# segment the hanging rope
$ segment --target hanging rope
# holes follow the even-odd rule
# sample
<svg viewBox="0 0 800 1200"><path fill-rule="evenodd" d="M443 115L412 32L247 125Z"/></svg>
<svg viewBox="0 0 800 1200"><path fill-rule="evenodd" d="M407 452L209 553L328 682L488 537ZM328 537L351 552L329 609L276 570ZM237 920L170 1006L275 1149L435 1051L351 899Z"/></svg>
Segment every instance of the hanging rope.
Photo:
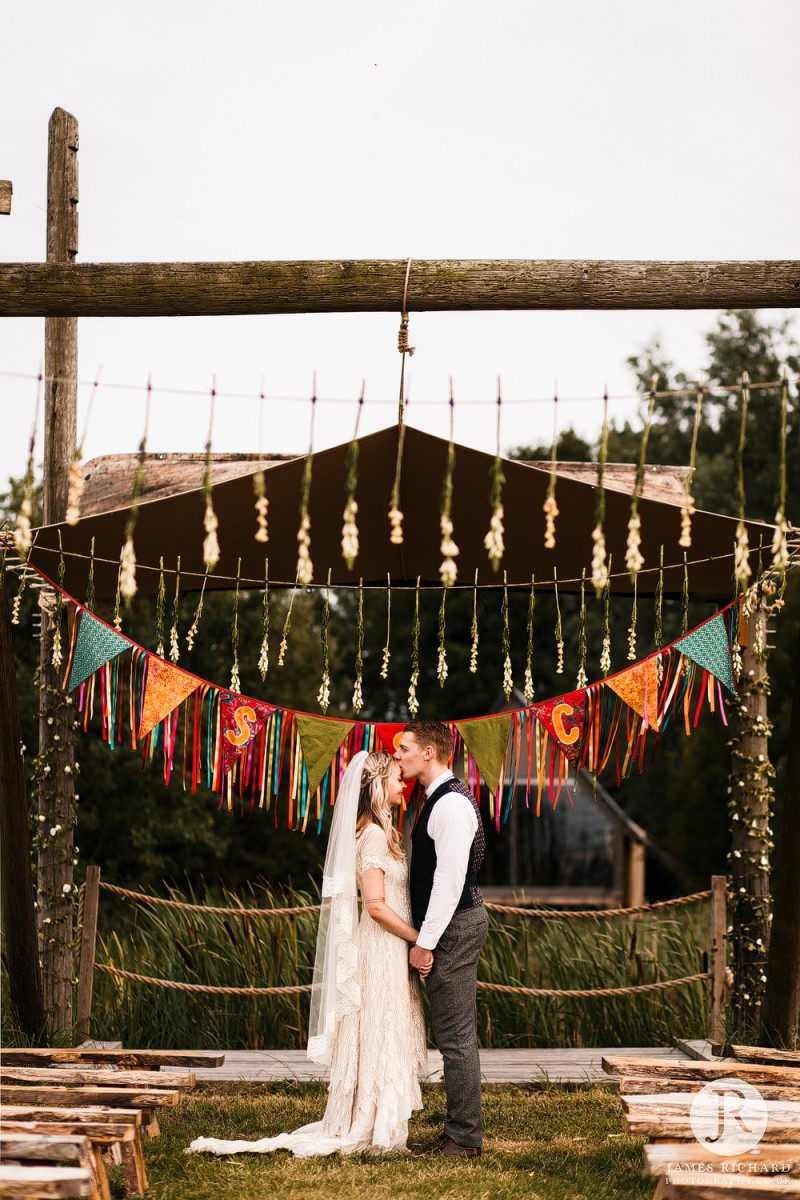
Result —
<svg viewBox="0 0 800 1200"><path fill-rule="evenodd" d="M403 291L400 329L398 335L398 350L401 354L401 367L398 409L398 443L395 476L390 501L390 506L388 515L390 524L390 544L402 545L404 540L403 525L403 513L400 507L400 491L402 460L405 434L404 411L406 403L405 390L405 365L406 355L413 355L415 348L408 344L408 333L409 319L407 309L407 295L412 258L407 260Z"/></svg>

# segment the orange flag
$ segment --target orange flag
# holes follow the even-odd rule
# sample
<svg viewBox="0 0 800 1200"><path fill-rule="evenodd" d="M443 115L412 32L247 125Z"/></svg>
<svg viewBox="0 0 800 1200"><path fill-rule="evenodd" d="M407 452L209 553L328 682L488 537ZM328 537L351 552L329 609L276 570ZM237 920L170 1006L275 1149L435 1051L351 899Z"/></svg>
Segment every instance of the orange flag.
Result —
<svg viewBox="0 0 800 1200"><path fill-rule="evenodd" d="M658 729L658 671L656 658L653 656L604 681L606 685L622 698L624 702L646 720L647 726L654 729Z"/></svg>
<svg viewBox="0 0 800 1200"><path fill-rule="evenodd" d="M142 714L139 728L138 737L143 738L166 716L170 713L184 700L196 690L202 681L198 678L154 655L148 655L147 669Z"/></svg>

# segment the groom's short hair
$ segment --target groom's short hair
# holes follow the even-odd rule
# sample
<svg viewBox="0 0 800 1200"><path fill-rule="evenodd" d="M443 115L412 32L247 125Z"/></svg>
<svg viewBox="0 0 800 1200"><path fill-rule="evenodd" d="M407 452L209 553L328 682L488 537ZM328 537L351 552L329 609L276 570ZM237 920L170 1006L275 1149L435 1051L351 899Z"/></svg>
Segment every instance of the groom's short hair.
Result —
<svg viewBox="0 0 800 1200"><path fill-rule="evenodd" d="M429 745L433 746L438 761L449 764L453 753L453 736L448 726L432 719L415 719L405 725L405 732L412 734L422 748Z"/></svg>

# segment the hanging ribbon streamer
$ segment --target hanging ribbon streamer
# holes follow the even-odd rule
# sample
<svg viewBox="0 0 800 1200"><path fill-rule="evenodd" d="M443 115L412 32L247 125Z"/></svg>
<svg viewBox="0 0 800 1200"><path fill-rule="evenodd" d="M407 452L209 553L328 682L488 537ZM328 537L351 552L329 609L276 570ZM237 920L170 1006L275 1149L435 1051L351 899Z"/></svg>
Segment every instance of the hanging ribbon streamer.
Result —
<svg viewBox="0 0 800 1200"><path fill-rule="evenodd" d="M692 488L695 469L698 438L702 415L702 410L704 395L704 381L702 376L698 387L690 453L689 467L684 485L684 502L681 508L681 532L678 545L683 548L690 549L692 542L692 517L695 512L694 497L692 493Z"/></svg>
<svg viewBox="0 0 800 1200"><path fill-rule="evenodd" d="M501 411L502 399L500 389L500 380L498 380L496 454L490 472L490 504L492 511L489 528L484 538L484 545L493 568L496 572L504 555L504 522L503 489L505 478L502 465L501 450Z"/></svg>
<svg viewBox="0 0 800 1200"><path fill-rule="evenodd" d="M291 626L291 620L294 601L298 586L296 581L291 593L289 605L286 614L283 627L281 640L279 648L278 667L281 668L285 665L285 658L288 647L288 636Z"/></svg>
<svg viewBox="0 0 800 1200"><path fill-rule="evenodd" d="M577 688L581 690L586 686L588 679L586 668L587 659L586 626L585 585L585 568L583 568L581 577L579 627L578 656Z"/></svg>
<svg viewBox="0 0 800 1200"><path fill-rule="evenodd" d="M147 438L149 423L152 382L148 377L144 429L139 448L134 483L132 501L125 527L125 541L120 553L121 572L120 577L120 592L127 608L137 591L136 574L136 557L134 547L133 536L138 515L139 501L144 481L145 471Z"/></svg>
<svg viewBox="0 0 800 1200"><path fill-rule="evenodd" d="M607 551L604 530L605 508L605 473L608 444L608 394L607 386L604 390L603 405L603 422L599 453L597 485L596 512L595 511L596 523L592 533L593 548L591 573L596 598L600 598L607 584L609 568L606 564Z"/></svg>
<svg viewBox="0 0 800 1200"><path fill-rule="evenodd" d="M219 561L220 551L217 533L218 527L218 520L213 507L212 478L212 437L217 380L213 380L210 396L209 424L207 441L205 451L205 464L203 488L206 505L204 516L204 526L205 536L203 544L203 558L207 570L213 571Z"/></svg>
<svg viewBox="0 0 800 1200"><path fill-rule="evenodd" d="M628 661L636 661L636 655L638 614L638 573L633 580L633 595L630 624L628 628L628 652L627 657Z"/></svg>
<svg viewBox="0 0 800 1200"><path fill-rule="evenodd" d="M772 544L772 568L778 572L785 573L789 564L789 556L787 540L788 527L785 514L787 486L786 462L788 393L789 389L787 369L784 365L781 389L781 403L779 457L779 477L778 502L775 519L775 528Z"/></svg>
<svg viewBox="0 0 800 1200"><path fill-rule="evenodd" d="M269 599L269 560L265 557L265 580L264 593L262 601L262 637L259 654L258 669L263 682L269 670L269 630L270 622Z"/></svg>
<svg viewBox="0 0 800 1200"><path fill-rule="evenodd" d="M390 543L394 545L402 545L404 540L403 523L404 515L400 507L400 497L405 429L404 418L407 401L405 390L405 365L406 355L413 356L416 348L409 345L409 318L407 308L407 295L412 258L407 260L404 284L400 327L398 335L398 350L401 354L401 367L398 408L398 441L395 476L391 495L388 515L390 526Z"/></svg>
<svg viewBox="0 0 800 1200"><path fill-rule="evenodd" d="M600 661L600 670L604 677L610 674L612 665L611 654L610 609L611 571L613 555L609 555L608 562L608 577L603 592L603 610L602 641Z"/></svg>
<svg viewBox="0 0 800 1200"><path fill-rule="evenodd" d="M562 620L558 590L557 572L554 567L554 591L556 611L556 616L555 637L557 652L557 664L556 673L561 674L564 670L564 644L562 628Z"/></svg>
<svg viewBox="0 0 800 1200"><path fill-rule="evenodd" d="M256 514L256 525L255 540L260 543L267 543L269 539L268 522L268 516L269 502L266 493L266 478L264 469L260 469L253 475L253 485L255 500L254 507ZM262 456L263 438L263 419L265 403L264 383L262 377L261 388L259 395L258 442L258 454Z"/></svg>
<svg viewBox="0 0 800 1200"><path fill-rule="evenodd" d="M27 559L32 546L32 529L31 520L33 512L34 462L42 389L42 375L41 370L38 376L34 421L30 440L27 467L23 487L23 494L16 520L14 535L16 551L20 558ZM21 580L25 578L23 573Z"/></svg>
<svg viewBox="0 0 800 1200"><path fill-rule="evenodd" d="M298 551L296 574L297 581L304 592L313 580L313 565L310 555L310 526L309 503L312 474L314 426L317 399L316 392L316 372L313 379L313 394L311 400L311 408L309 448L304 464L301 488L300 523L297 535Z"/></svg>
<svg viewBox="0 0 800 1200"><path fill-rule="evenodd" d="M553 433L551 449L551 461L547 495L543 507L545 515L545 527L544 544L546 549L554 549L556 545L555 526L555 521L559 511L556 500L558 428L557 412L558 398L556 386L553 401Z"/></svg>
<svg viewBox="0 0 800 1200"><path fill-rule="evenodd" d="M363 579L359 578L358 601L357 630L356 648L355 677L352 705L357 714L363 707L363 653L364 631L363 608Z"/></svg>
<svg viewBox="0 0 800 1200"><path fill-rule="evenodd" d="M452 376L450 382L450 435L444 476L442 486L440 512L440 552L442 556L439 572L442 583L445 588L455 583L457 578L457 566L455 560L460 551L453 538L454 527L451 514L452 510L453 478L455 467L454 421L454 401Z"/></svg>
<svg viewBox="0 0 800 1200"><path fill-rule="evenodd" d="M178 554L176 564L175 590L173 602L171 628L170 629L170 643L169 658L174 664L179 661L180 653L178 637L178 625L180 609L180 580L181 558Z"/></svg>
<svg viewBox="0 0 800 1200"><path fill-rule="evenodd" d="M191 625L187 632L186 637L187 647L190 652L193 648L203 611L205 590L209 572L209 568L206 566L203 580L197 605Z"/></svg>
<svg viewBox="0 0 800 1200"><path fill-rule="evenodd" d="M164 657L164 622L166 603L166 591L163 555L159 558L159 579L156 600L156 654L160 657Z"/></svg>
<svg viewBox="0 0 800 1200"><path fill-rule="evenodd" d="M503 595L501 612L502 622L501 649L503 665L503 691L507 701L510 697L513 687L513 676L510 649L511 645L510 641L507 572L504 570Z"/></svg>
<svg viewBox="0 0 800 1200"><path fill-rule="evenodd" d="M443 587L439 611L438 634L437 676L440 687L443 687L448 675L448 669L446 649L446 616L445 611L447 588Z"/></svg>
<svg viewBox="0 0 800 1200"><path fill-rule="evenodd" d="M346 468L346 482L345 487L346 501L344 510L341 545L342 554L348 569L352 570L359 553L359 532L357 522L358 505L355 497L357 488L359 444L358 439L359 425L364 402L365 382L362 382L362 389L358 404L354 434L348 450Z"/></svg>
<svg viewBox="0 0 800 1200"><path fill-rule="evenodd" d="M478 659L479 633L477 600L478 602L478 569L476 568L475 573L473 597L473 610L470 634L471 638L470 657L469 671L473 674L477 673Z"/></svg>
<svg viewBox="0 0 800 1200"><path fill-rule="evenodd" d="M654 413L658 375L653 374L645 425L640 445L629 519L625 562L631 581L635 583L636 578L645 561L640 551L641 539L641 522L638 512L638 508L644 483L647 448Z"/></svg>
<svg viewBox="0 0 800 1200"><path fill-rule="evenodd" d="M738 515L734 560L734 576L738 589L744 590L752 573L749 561L749 539L745 519L744 451L745 451L749 402L749 374L745 370L742 375L741 390L741 419L739 440L737 450L737 475L736 492Z"/></svg>
<svg viewBox="0 0 800 1200"><path fill-rule="evenodd" d="M239 668L239 598L241 563L241 556L237 561L237 572L233 604L231 635L232 663L230 690L235 693L241 693L241 686Z"/></svg>
<svg viewBox="0 0 800 1200"><path fill-rule="evenodd" d="M327 713L330 702L329 642L330 585L331 577L331 567L328 572L326 592L321 623L322 675L320 687L317 697L318 703L323 713Z"/></svg>
<svg viewBox="0 0 800 1200"><path fill-rule="evenodd" d="M407 707L412 718L416 717L419 710L419 704L417 696L417 687L419 679L419 646L420 626L419 607L420 585L420 579L418 575L415 590L415 606L412 630L412 642L411 671L408 694Z"/></svg>
<svg viewBox="0 0 800 1200"><path fill-rule="evenodd" d="M80 510L85 484L81 465L90 416L99 382L100 373L99 370L90 394L83 431L80 443L76 446L69 472L67 504L64 521L71 526L77 525L80 519Z"/></svg>
<svg viewBox="0 0 800 1200"><path fill-rule="evenodd" d="M389 666L391 655L390 644L391 622L391 576L387 573L387 607L386 630L386 638L382 653L382 663L380 673L380 677L384 680L388 678Z"/></svg>
<svg viewBox="0 0 800 1200"><path fill-rule="evenodd" d="M533 676L534 630L535 598L535 576L532 574L527 617L527 636L526 663L524 685L524 696L527 704L531 704L535 697L535 690Z"/></svg>

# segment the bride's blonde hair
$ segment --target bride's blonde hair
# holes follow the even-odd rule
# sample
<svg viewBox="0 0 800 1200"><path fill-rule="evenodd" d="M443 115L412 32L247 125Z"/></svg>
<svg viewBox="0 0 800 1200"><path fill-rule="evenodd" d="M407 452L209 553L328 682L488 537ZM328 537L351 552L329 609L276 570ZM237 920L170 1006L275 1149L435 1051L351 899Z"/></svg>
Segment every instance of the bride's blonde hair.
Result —
<svg viewBox="0 0 800 1200"><path fill-rule="evenodd" d="M392 823L391 813L386 794L386 784L395 760L385 752L370 752L364 761L358 805L356 829L359 834L370 821L380 826L386 834L388 850L391 857L402 860L405 856L398 832Z"/></svg>

